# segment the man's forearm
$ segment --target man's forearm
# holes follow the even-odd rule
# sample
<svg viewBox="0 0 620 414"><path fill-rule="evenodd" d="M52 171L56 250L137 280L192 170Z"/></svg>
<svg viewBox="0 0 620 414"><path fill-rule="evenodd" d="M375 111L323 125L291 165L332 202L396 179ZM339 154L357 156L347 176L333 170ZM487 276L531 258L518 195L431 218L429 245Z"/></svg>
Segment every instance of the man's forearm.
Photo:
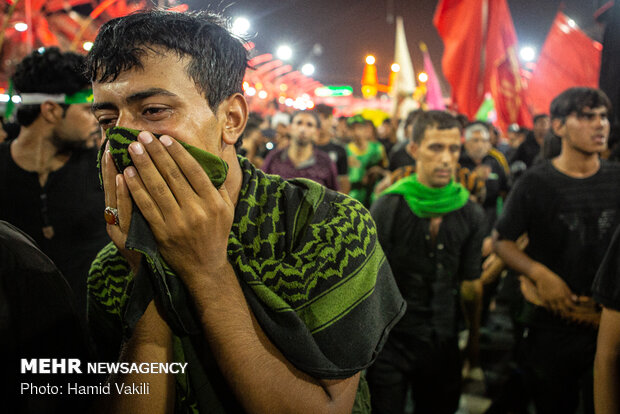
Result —
<svg viewBox="0 0 620 414"><path fill-rule="evenodd" d="M620 389L620 375L619 371L620 355L620 328L617 326L620 321L620 313L604 308L601 318L601 323L599 331L594 371L594 395L595 409L597 414L618 414L620 411L620 397L618 393Z"/></svg>
<svg viewBox="0 0 620 414"><path fill-rule="evenodd" d="M108 381L111 387L110 395L103 396L94 404L94 411L98 414L126 414L140 413L157 414L172 413L174 404L174 374L152 373L132 373L123 374L119 373L111 375ZM157 327L150 322L154 321L152 312L157 312L152 302L142 319L138 323L132 337L122 348L120 362L150 363L148 362L165 363L172 361L172 337L167 325L160 319ZM134 384L148 384L148 394L124 394L124 386L130 386Z"/></svg>
<svg viewBox="0 0 620 414"><path fill-rule="evenodd" d="M497 240L496 236L494 236L494 241L493 245L494 251L506 264L506 265L514 270L519 274L523 274L536 282L537 268L538 267L543 265L533 260L517 246L516 242L509 240Z"/></svg>
<svg viewBox="0 0 620 414"><path fill-rule="evenodd" d="M213 353L236 396L247 412L258 413L279 413L318 412L327 413L346 412L350 413L357 388L359 374L349 379L328 382L318 380L296 369L269 340L253 315L244 297L233 270L228 263L224 268L206 275L200 285L190 286L203 326L205 336Z"/></svg>

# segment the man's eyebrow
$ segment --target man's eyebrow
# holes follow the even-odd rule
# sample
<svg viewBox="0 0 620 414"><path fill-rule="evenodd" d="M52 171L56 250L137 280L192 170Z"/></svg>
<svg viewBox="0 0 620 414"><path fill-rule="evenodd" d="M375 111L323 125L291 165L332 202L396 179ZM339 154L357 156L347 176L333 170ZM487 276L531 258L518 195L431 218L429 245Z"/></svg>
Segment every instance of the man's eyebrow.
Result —
<svg viewBox="0 0 620 414"><path fill-rule="evenodd" d="M150 97L159 95L173 97L177 97L179 96L165 89L161 88L151 88L144 91L137 92L131 95L126 98L126 102L130 104Z"/></svg>
<svg viewBox="0 0 620 414"><path fill-rule="evenodd" d="M179 96L165 89L161 88L151 88L146 90L134 93L126 98L126 103L131 104L141 100L147 99L147 98L160 95L161 96L177 97ZM102 102L100 103L93 103L91 107L91 111L94 112L100 110L117 109L116 105L110 102Z"/></svg>

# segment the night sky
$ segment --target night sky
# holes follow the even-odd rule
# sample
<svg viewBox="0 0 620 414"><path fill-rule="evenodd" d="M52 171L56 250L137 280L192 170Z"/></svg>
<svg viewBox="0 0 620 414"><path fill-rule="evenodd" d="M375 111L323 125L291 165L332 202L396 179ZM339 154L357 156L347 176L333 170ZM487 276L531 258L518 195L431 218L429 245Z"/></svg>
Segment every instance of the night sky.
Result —
<svg viewBox="0 0 620 414"><path fill-rule="evenodd" d="M207 3L210 10L222 12L228 17L244 16L250 20L252 25L250 32L259 51L274 53L277 46L283 43L289 44L294 50L292 65L298 69L303 63L311 62L316 66L315 78L325 84L349 84L358 91L366 54L376 55L380 83L386 83L393 57L395 24L388 22L390 14L403 16L408 44L416 73L422 70L422 56L417 43L423 41L428 45L436 70L440 72L440 61L443 51L443 45L432 23L432 17L438 0L239 0L235 1L225 0L218 4L204 1L194 0L185 2L193 9L204 8ZM540 51L548 31L561 3L565 5L564 12L592 37L600 41L602 30L594 21L592 17L598 3L594 0L508 0L520 46L531 45ZM322 53L317 57L315 45L321 45ZM443 79L441 79L445 95L449 90Z"/></svg>

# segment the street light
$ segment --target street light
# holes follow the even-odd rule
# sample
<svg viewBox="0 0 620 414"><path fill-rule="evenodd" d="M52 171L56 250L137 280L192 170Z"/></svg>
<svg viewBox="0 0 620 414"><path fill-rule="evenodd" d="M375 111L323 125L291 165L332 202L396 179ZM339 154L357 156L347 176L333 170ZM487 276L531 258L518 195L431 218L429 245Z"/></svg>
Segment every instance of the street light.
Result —
<svg viewBox="0 0 620 414"><path fill-rule="evenodd" d="M291 48L290 47L286 45L282 45L277 48L276 53L277 57L282 60L287 60L291 59L293 53Z"/></svg>
<svg viewBox="0 0 620 414"><path fill-rule="evenodd" d="M426 83L428 81L428 77L427 73L423 72L420 72L418 76L418 80L422 83Z"/></svg>
<svg viewBox="0 0 620 414"><path fill-rule="evenodd" d="M369 55L367 56L366 57L366 62L368 65L372 65L375 64L376 60L374 56L373 55Z"/></svg>
<svg viewBox="0 0 620 414"><path fill-rule="evenodd" d="M87 41L83 43L83 48L85 51L89 51L91 50L93 46L93 42Z"/></svg>
<svg viewBox="0 0 620 414"><path fill-rule="evenodd" d="M399 72L400 70L400 65L396 63L393 63L391 66L391 71L394 72Z"/></svg>
<svg viewBox="0 0 620 414"><path fill-rule="evenodd" d="M14 25L15 30L21 32L28 30L28 26L26 23L22 22L19 22Z"/></svg>
<svg viewBox="0 0 620 414"><path fill-rule="evenodd" d="M522 60L526 62L530 62L534 60L536 55L536 51L533 47L527 46L526 46L520 49L520 56Z"/></svg>
<svg viewBox="0 0 620 414"><path fill-rule="evenodd" d="M231 29L232 33L238 36L242 36L246 35L250 28L250 23L248 19L244 17L239 17L234 20L234 21Z"/></svg>
<svg viewBox="0 0 620 414"><path fill-rule="evenodd" d="M313 64L309 63L307 63L303 65L301 69L302 73L306 76L311 76L315 72L315 68Z"/></svg>

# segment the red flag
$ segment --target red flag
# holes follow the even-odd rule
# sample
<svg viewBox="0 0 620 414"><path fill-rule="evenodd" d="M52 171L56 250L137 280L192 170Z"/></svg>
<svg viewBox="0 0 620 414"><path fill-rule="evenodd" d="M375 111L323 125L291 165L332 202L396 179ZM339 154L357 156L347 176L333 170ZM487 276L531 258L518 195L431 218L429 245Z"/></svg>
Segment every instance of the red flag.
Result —
<svg viewBox="0 0 620 414"><path fill-rule="evenodd" d="M486 57L487 67L485 73L485 89L490 91L495 103L498 124L501 129L506 131L509 125L515 123L525 127L532 128L532 117L527 106L525 85L522 81L517 55L518 41L508 6L505 0L487 0L489 7L487 33L487 53Z"/></svg>
<svg viewBox="0 0 620 414"><path fill-rule="evenodd" d="M473 119L484 98L484 72L482 54L483 34L482 30L483 10L480 0L441 0L435 12L433 23L444 43L444 52L442 60L442 70L452 89L452 99L456 106L457 111Z"/></svg>
<svg viewBox="0 0 620 414"><path fill-rule="evenodd" d="M443 40L445 49L442 64L444 74L451 84L453 100L457 105L457 110L472 119L483 102L485 92L491 92L495 104L499 126L505 130L511 123L517 123L523 126L532 126L531 116L527 109L525 87L520 76L520 69L516 55L517 37L506 0L441 0L434 17L434 24Z"/></svg>
<svg viewBox="0 0 620 414"><path fill-rule="evenodd" d="M535 113L548 113L550 104L553 98L568 88L577 86L598 87L598 83L601 60L602 45L598 42L594 41L581 31L574 22L562 13L558 12L542 49L529 83L529 97Z"/></svg>

